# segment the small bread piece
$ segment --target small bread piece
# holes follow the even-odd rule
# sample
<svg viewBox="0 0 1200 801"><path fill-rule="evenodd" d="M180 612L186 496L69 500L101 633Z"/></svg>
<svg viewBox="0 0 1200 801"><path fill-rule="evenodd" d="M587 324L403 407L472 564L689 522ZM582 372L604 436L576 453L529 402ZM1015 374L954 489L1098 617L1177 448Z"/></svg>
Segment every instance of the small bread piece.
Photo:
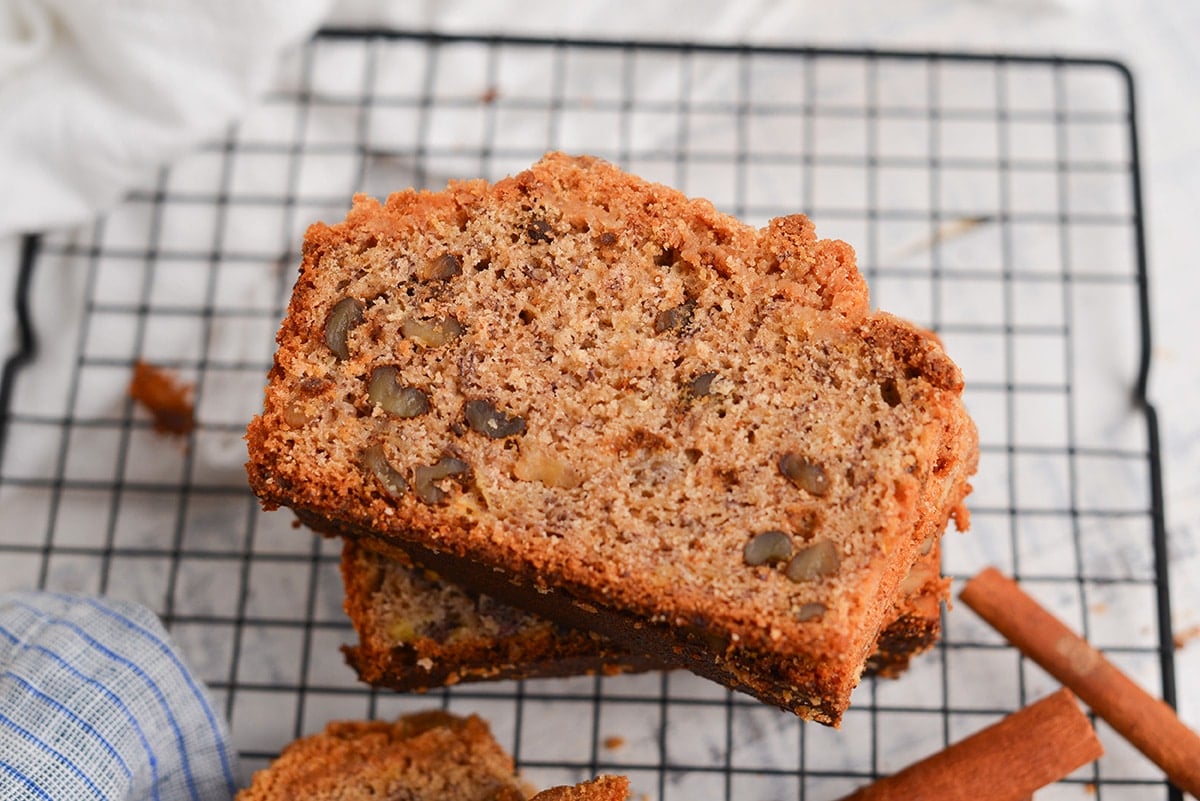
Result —
<svg viewBox="0 0 1200 801"><path fill-rule="evenodd" d="M152 418L154 431L161 434L187 436L195 426L195 415L193 403L194 387L179 380L176 376L160 367L139 360L134 363L134 371L128 389L129 395L149 412Z"/></svg>
<svg viewBox="0 0 1200 801"><path fill-rule="evenodd" d="M961 402L962 376L933 334L871 309L849 245L818 238L803 216L780 217L759 231L673 190L637 179L598 159L551 154L527 171L493 185L480 181L451 183L443 193L401 191L382 204L360 195L344 223L309 227L300 274L281 329L262 414L248 428L250 484L268 508L287 504L305 524L324 532L400 543L416 562L461 584L569 625L599 632L633 652L656 656L819 722L837 724L922 543L941 534L951 516L965 527L964 497L977 461L977 434Z"/></svg>
<svg viewBox="0 0 1200 801"><path fill-rule="evenodd" d="M602 775L591 780L575 785L556 786L537 793L530 801L625 801L629 796L629 781L626 776Z"/></svg>
<svg viewBox="0 0 1200 801"><path fill-rule="evenodd" d="M477 716L461 717L437 710L403 716L394 722L372 721L331 722L322 732L291 742L269 767L254 774L250 786L238 793L235 801L375 801L382 799L404 799L408 801L524 801L529 793L516 774L512 759L493 738L487 724ZM529 801L624 801L628 795L628 778L605 775L579 785L550 788L531 797Z"/></svg>
<svg viewBox="0 0 1200 801"><path fill-rule="evenodd" d="M374 721L331 722L322 732L290 743L269 767L254 774L250 786L238 794L235 801L355 801L359 799L403 798L418 801L521 801L528 795L517 777L512 759L493 738L486 723L476 716L458 717L438 710L404 716L394 722Z"/></svg>
<svg viewBox="0 0 1200 801"><path fill-rule="evenodd" d="M363 682L400 691L420 691L462 682L553 677L600 673L608 675L674 667L650 657L631 653L593 633L569 629L482 595L475 596L415 565L398 549L390 549L390 557L371 549L369 542L346 540L343 545L341 568L345 586L344 607L358 634L358 644L342 647L348 662ZM938 544L934 542L905 578L894 610L867 664L867 673L896 678L908 665L911 658L933 646L940 628L940 601L945 597L948 583L940 578Z"/></svg>

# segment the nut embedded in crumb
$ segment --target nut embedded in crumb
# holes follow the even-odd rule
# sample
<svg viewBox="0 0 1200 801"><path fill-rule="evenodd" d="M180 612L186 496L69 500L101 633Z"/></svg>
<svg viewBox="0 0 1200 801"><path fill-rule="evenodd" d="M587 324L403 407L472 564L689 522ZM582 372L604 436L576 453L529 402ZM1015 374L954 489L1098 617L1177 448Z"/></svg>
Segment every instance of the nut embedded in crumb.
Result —
<svg viewBox="0 0 1200 801"><path fill-rule="evenodd" d="M778 467L781 473L795 485L813 495L819 497L826 495L830 487L829 479L822 465L815 461L811 460L793 452L788 452L781 456L778 463Z"/></svg>
<svg viewBox="0 0 1200 801"><path fill-rule="evenodd" d="M446 457L431 465L419 465L414 468L414 475L413 486L419 498L427 504L436 504L447 498L447 492L433 483L449 477L463 475L469 471L469 466L461 460L450 457Z"/></svg>
<svg viewBox="0 0 1200 801"><path fill-rule="evenodd" d="M367 447L362 454L363 466L373 475L390 497L398 499L407 493L409 489L409 484L403 476L388 460L381 445L377 443Z"/></svg>
<svg viewBox="0 0 1200 801"><path fill-rule="evenodd" d="M327 316L325 326L325 342L327 346L339 360L349 359L349 331L364 322L364 305L355 298L348 297L340 300L334 305Z"/></svg>
<svg viewBox="0 0 1200 801"><path fill-rule="evenodd" d="M744 560L747 565L755 566L789 560L792 554L792 546L790 537L784 531L774 530L768 530L754 535L746 544L743 552Z"/></svg>
<svg viewBox="0 0 1200 801"><path fill-rule="evenodd" d="M833 542L827 539L821 539L800 550L789 562L785 572L790 580L797 583L812 581L835 574L840 566L841 558Z"/></svg>
<svg viewBox="0 0 1200 801"><path fill-rule="evenodd" d="M467 401L464 407L464 415L468 424L472 429L493 439L501 439L519 435L525 433L526 425L524 419L519 416L507 414L497 409L491 402L479 399Z"/></svg>
<svg viewBox="0 0 1200 801"><path fill-rule="evenodd" d="M452 315L447 316L433 321L426 321L415 318L408 318L403 321L401 329L404 336L417 342L426 347L441 347L462 335L465 330L461 323Z"/></svg>

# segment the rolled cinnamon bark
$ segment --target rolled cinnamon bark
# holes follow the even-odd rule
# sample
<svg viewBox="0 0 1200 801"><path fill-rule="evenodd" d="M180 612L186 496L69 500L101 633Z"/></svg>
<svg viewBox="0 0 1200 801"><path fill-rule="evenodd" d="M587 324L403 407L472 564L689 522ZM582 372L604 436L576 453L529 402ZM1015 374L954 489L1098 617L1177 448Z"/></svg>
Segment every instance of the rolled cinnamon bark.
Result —
<svg viewBox="0 0 1200 801"><path fill-rule="evenodd" d="M997 723L889 777L884 778L845 797L844 801L915 801L933 799L973 801L984 797L993 801L1021 801L1030 797L1034 791L1063 777L1102 755L1102 748L1090 724L1069 690L1063 689L1006 717Z"/></svg>
<svg viewBox="0 0 1200 801"><path fill-rule="evenodd" d="M989 567L967 583L960 596L964 602L1026 655L1071 690L1100 717L1162 769L1173 784L1200 799L1200 735L1186 726L1166 703L1150 695L1096 650L1020 589L1017 583Z"/></svg>

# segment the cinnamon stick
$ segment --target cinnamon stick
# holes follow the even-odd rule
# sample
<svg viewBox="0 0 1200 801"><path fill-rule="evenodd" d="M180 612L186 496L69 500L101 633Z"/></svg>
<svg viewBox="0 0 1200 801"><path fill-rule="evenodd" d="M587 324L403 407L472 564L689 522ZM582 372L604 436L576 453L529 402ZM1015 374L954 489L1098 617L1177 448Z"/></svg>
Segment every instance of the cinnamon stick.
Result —
<svg viewBox="0 0 1200 801"><path fill-rule="evenodd" d="M1101 755L1102 748L1089 722L1069 690L1062 689L1014 713L942 751L846 796L844 801L917 801L921 799L1015 801L1029 798L1035 790L1060 779Z"/></svg>
<svg viewBox="0 0 1200 801"><path fill-rule="evenodd" d="M1170 781L1193 796L1200 797L1200 735L1186 726L1167 704L1147 693L1096 650L1020 589L1016 583L989 567L968 583L960 595L963 601L1019 649L1064 685L1074 691L1083 702L1164 771Z"/></svg>

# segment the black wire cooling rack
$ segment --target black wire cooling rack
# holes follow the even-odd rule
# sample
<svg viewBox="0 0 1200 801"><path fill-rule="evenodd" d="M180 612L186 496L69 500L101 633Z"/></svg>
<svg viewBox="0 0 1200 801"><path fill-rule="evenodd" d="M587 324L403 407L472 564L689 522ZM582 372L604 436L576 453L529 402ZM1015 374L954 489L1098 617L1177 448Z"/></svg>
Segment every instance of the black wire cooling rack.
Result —
<svg viewBox="0 0 1200 801"><path fill-rule="evenodd" d="M337 651L352 636L341 610L336 546L293 528L288 512L263 513L245 487L241 434L256 409L307 223L341 218L353 191L372 193L518 171L550 148L592 153L700 196L753 223L803 209L822 233L855 243L877 305L936 329L968 376L967 402L979 424L983 448L969 535L947 535L944 570L959 580L995 563L1168 702L1175 696L1156 422L1144 394L1149 348L1144 247L1132 81L1118 63L1075 59L442 36L388 32L325 31L293 55L275 91L247 119L158 175L95 225L26 242L16 298L23 347L4 370L0 484L0 589L40 587L130 597L157 611L230 720L247 777L292 739L337 718L384 716L434 705L482 714L531 780L545 786L611 770L631 775L635 792L653 799L827 799L939 749L1055 688L960 604L947 614L944 642L897 681L864 682L840 731L812 726L684 673L480 684L417 696L372 692L358 685ZM1040 797L1158 798L1175 795L1156 770L1099 722L1108 754ZM137 359L169 369L194 385L198 427L185 439L157 435L125 391Z"/></svg>

